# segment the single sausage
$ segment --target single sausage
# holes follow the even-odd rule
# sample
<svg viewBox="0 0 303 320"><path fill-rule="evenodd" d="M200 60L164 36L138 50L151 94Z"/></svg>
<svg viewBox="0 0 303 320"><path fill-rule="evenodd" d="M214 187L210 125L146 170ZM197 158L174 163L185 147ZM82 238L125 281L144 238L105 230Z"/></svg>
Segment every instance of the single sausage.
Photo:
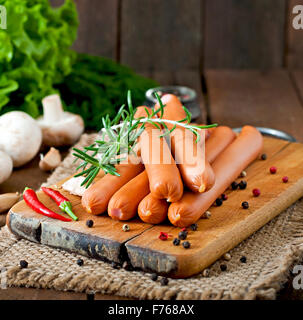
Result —
<svg viewBox="0 0 303 320"><path fill-rule="evenodd" d="M196 222L202 215L214 202L230 185L249 164L257 158L263 147L263 139L261 134L256 128L249 126L244 126L239 136L235 139L233 143L226 148L213 163L213 168L216 175L216 181L214 187L204 194L197 194L190 192L185 192L181 200L170 205L168 212L168 218L173 225L180 227L186 227Z"/></svg>
<svg viewBox="0 0 303 320"><path fill-rule="evenodd" d="M158 129L150 123L146 123L144 132L141 134L140 139L141 156L148 176L150 189L151 192L155 198L163 199L167 199L167 201L172 202L178 201L182 197L183 191L183 185L179 171L172 156L166 141L165 138L161 137L162 131Z"/></svg>
<svg viewBox="0 0 303 320"><path fill-rule="evenodd" d="M116 166L117 171L121 176L116 176L108 174L92 185L84 192L82 199L82 205L86 210L89 213L96 215L100 214L106 211L110 200L113 195L124 185L144 170L144 166L140 163L132 163L131 157L129 163L121 163ZM146 116L146 112L144 107L138 107L135 114L135 118L138 118Z"/></svg>
<svg viewBox="0 0 303 320"><path fill-rule="evenodd" d="M216 158L222 153L225 148L233 142L236 137L236 135L232 130L232 129L226 126L219 126L214 129L205 144L205 156L209 163L213 163Z"/></svg>
<svg viewBox="0 0 303 320"><path fill-rule="evenodd" d="M108 213L111 218L115 220L128 220L136 216L139 203L143 198L149 194L149 183L147 174L145 170L135 177L119 189L112 197L109 202L108 209Z"/></svg>
<svg viewBox="0 0 303 320"><path fill-rule="evenodd" d="M194 192L199 192L201 193L211 189L215 181L215 176L211 166L205 158L204 148L205 138L202 134L203 138L199 143L195 142L196 138L195 135L188 130L178 126L171 134L171 148L185 185ZM165 94L161 100L165 106L164 108L163 119L178 121L186 118L186 114L179 99L175 95L169 94ZM165 123L170 131L173 127L173 124ZM158 103L155 108L159 108Z"/></svg>
<svg viewBox="0 0 303 320"><path fill-rule="evenodd" d="M124 185L143 171L144 167L141 163L137 164L128 163L126 164L120 164L116 166L117 172L121 175L118 176L107 174L102 178L94 184L87 189L84 193L82 199L82 205L88 213L95 215L102 214L107 210L108 204L112 196Z"/></svg>
<svg viewBox="0 0 303 320"><path fill-rule="evenodd" d="M138 212L139 216L143 222L149 223L152 224L158 224L164 222L167 217L168 207L169 205L167 201L163 199L158 199L153 197L151 193L149 193L140 203L138 208Z"/></svg>

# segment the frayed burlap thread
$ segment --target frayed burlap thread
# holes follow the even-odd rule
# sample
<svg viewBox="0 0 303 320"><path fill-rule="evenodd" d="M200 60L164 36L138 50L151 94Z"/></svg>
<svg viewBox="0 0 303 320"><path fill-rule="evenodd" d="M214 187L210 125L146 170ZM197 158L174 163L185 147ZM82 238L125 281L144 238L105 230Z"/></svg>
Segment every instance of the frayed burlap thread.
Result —
<svg viewBox="0 0 303 320"><path fill-rule="evenodd" d="M113 269L110 264L85 257L81 257L84 261L82 268L75 263L80 256L57 249L15 238L5 227L0 230L0 266L7 268L8 286L21 286L91 293L98 293L116 295L124 297L143 299L251 299L275 299L277 293L288 278L290 267L300 259L303 253L303 200L300 200L231 251L232 260L223 262L227 265L227 271L221 272L220 265L224 260L219 260L210 267L210 276L206 278L200 274L188 279L169 279L169 285L162 287L159 281L155 282L151 280L149 274L142 272L129 272L123 269ZM47 180L46 185L52 184L72 174L77 164L73 163L74 159L70 154ZM80 147L91 143L95 135L83 135L77 147ZM29 264L27 269L21 269L18 262L23 259L27 260ZM247 263L241 263L239 258L246 255Z"/></svg>

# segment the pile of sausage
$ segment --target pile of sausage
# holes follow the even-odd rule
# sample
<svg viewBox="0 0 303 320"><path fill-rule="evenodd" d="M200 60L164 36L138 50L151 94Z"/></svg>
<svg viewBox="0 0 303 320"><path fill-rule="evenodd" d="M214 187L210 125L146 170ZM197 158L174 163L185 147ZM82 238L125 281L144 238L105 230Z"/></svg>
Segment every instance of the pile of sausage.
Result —
<svg viewBox="0 0 303 320"><path fill-rule="evenodd" d="M141 163L125 163L115 166L120 176L107 174L85 191L82 198L82 206L91 214L98 215L107 211L110 217L117 220L128 220L133 218L138 214L142 221L153 224L158 224L168 219L174 225L180 227L186 227L196 222L214 202L221 195L249 164L257 158L263 147L263 138L257 129L251 126L244 126L238 137L229 127L221 126L207 131L205 137L205 166L194 165L185 161L176 161L187 153L187 148L192 148L196 154L203 147L203 143L196 143L194 135L186 135L188 141L179 141L172 130L171 137L171 149L164 138L160 136L162 131L158 130L158 137L150 134L154 128L152 124L146 123L145 130L146 134L140 136L140 149ZM178 121L184 119L186 115L178 98L170 93L162 97L162 101L165 105L163 119ZM151 154L149 149L151 145L149 139L159 139L162 152L161 159L170 158L172 162L152 163L149 158ZM146 116L146 109L138 106L135 118ZM169 130L173 128L173 124L166 123Z"/></svg>

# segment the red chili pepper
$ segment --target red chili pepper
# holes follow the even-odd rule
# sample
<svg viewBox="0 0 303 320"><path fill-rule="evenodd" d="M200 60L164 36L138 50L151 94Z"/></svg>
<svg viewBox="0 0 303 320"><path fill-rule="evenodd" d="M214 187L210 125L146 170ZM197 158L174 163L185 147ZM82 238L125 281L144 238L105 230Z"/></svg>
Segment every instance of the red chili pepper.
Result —
<svg viewBox="0 0 303 320"><path fill-rule="evenodd" d="M34 190L27 188L26 187L23 193L23 198L27 205L31 208L36 212L45 216L56 219L66 222L72 221L73 220L64 217L56 213L49 209L43 204L40 202Z"/></svg>
<svg viewBox="0 0 303 320"><path fill-rule="evenodd" d="M42 187L42 191L55 201L61 210L68 214L74 221L78 220L78 217L73 213L72 209L72 205L70 201L70 200L63 196L60 192L50 188Z"/></svg>

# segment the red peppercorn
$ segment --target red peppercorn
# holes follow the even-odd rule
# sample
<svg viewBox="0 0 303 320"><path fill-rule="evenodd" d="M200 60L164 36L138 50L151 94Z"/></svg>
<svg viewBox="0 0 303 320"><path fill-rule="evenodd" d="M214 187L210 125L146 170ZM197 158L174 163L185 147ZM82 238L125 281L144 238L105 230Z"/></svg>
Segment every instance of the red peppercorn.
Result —
<svg viewBox="0 0 303 320"><path fill-rule="evenodd" d="M284 176L282 179L283 182L286 183L287 183L289 179L288 178L287 176Z"/></svg>
<svg viewBox="0 0 303 320"><path fill-rule="evenodd" d="M271 174L275 174L277 171L277 167L273 166L271 167L270 168L270 172Z"/></svg>
<svg viewBox="0 0 303 320"><path fill-rule="evenodd" d="M255 197L256 197L260 196L261 192L259 191L261 190L256 188L252 190L252 192L254 196Z"/></svg>
<svg viewBox="0 0 303 320"><path fill-rule="evenodd" d="M164 241L168 239L168 234L164 232L160 232L159 239Z"/></svg>

